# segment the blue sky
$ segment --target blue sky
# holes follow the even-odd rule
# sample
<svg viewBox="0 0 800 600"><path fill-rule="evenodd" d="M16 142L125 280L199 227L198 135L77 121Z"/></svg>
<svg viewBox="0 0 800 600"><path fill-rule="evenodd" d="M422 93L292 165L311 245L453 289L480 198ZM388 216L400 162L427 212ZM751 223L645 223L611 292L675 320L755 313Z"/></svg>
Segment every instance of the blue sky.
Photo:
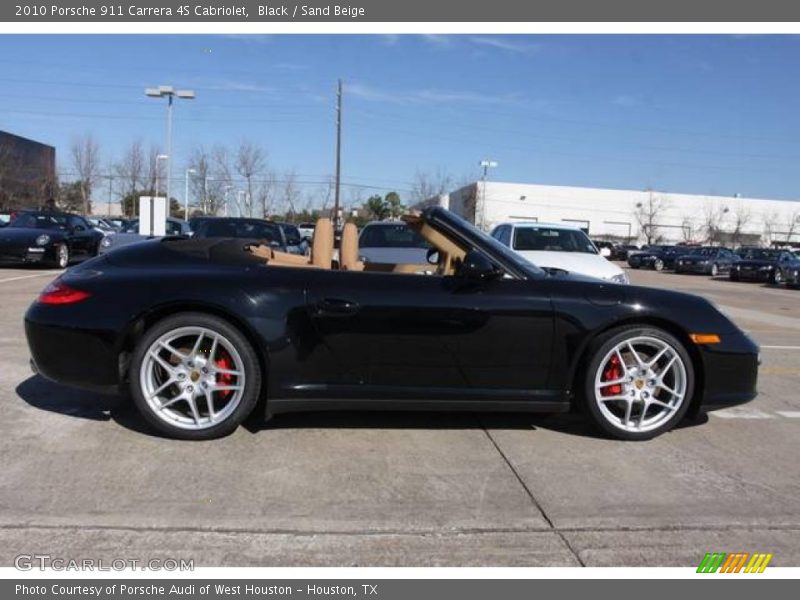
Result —
<svg viewBox="0 0 800 600"><path fill-rule="evenodd" d="M133 139L163 144L165 127L165 104L145 97L143 87L164 84L197 90L197 100L176 105L173 173L182 173L188 151L193 145L235 144L247 137L263 146L275 171L295 170L301 181L318 182L334 172L335 86L338 76L345 81L343 175L345 200L377 190L409 190L415 171L443 171L459 181L479 177L478 160L489 157L500 162L492 180L611 187L797 199L800 180L800 39L792 36L509 36L476 34L452 36L324 35L0 36L0 128L57 146L60 165L67 168L69 140L89 131L97 138L107 161L118 158Z"/></svg>

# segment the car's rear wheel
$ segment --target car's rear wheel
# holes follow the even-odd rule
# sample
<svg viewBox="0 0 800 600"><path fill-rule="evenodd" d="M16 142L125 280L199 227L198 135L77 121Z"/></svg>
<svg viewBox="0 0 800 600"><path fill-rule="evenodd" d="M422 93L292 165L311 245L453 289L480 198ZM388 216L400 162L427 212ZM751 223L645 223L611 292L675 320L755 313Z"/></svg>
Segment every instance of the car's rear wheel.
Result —
<svg viewBox="0 0 800 600"><path fill-rule="evenodd" d="M584 393L587 411L595 424L605 433L615 438L634 441L651 439L671 429L687 412L694 390L694 373L691 360L682 343L668 332L657 328L633 326L614 330L597 340L590 350Z"/></svg>
<svg viewBox="0 0 800 600"><path fill-rule="evenodd" d="M148 422L159 431L171 437L197 440L221 437L232 433L252 410L259 396L261 384L261 372L254 349L241 332L223 319L202 313L182 313L162 320L145 333L135 349L131 367L131 392L137 408Z"/></svg>
<svg viewBox="0 0 800 600"><path fill-rule="evenodd" d="M719 273L719 268L717 264L716 263L711 265L710 274L712 277L716 277Z"/></svg>
<svg viewBox="0 0 800 600"><path fill-rule="evenodd" d="M67 268L69 264L70 256L69 248L67 243L62 243L58 245L55 251L56 258L55 259L55 263L58 268L63 269Z"/></svg>
<svg viewBox="0 0 800 600"><path fill-rule="evenodd" d="M657 271L662 271L664 267L664 263L662 259L657 259L654 263L654 269Z"/></svg>

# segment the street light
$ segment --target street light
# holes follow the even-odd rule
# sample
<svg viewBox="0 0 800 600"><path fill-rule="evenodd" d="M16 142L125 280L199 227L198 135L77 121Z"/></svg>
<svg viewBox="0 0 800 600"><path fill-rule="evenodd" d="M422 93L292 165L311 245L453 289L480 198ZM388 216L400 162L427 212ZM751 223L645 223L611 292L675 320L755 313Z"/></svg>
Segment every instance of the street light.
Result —
<svg viewBox="0 0 800 600"><path fill-rule="evenodd" d="M156 88L146 88L145 93L148 97L159 98L167 97L168 101L167 118L167 154L170 158L170 163L168 164L167 179L167 201L169 202L171 191L171 175L172 137L172 113L173 99L176 97L189 100L195 98L195 92L191 90L176 90L171 86L160 86Z"/></svg>
<svg viewBox="0 0 800 600"><path fill-rule="evenodd" d="M493 160L485 159L479 162L479 166L483 169L482 182L482 195L479 212L480 220L479 228L483 230L485 226L485 214L486 192L486 183L488 171L491 168L496 168L499 163ZM476 223L478 220L476 217Z"/></svg>
<svg viewBox="0 0 800 600"><path fill-rule="evenodd" d="M160 154L156 156L155 167L156 174L155 189L155 196L158 197L159 195L160 179L160 175L159 160L168 160L169 156L164 154Z"/></svg>
<svg viewBox="0 0 800 600"><path fill-rule="evenodd" d="M189 197L189 178L190 174L195 174L196 170L193 168L189 168L186 170L185 179L184 212L184 220L188 223Z"/></svg>

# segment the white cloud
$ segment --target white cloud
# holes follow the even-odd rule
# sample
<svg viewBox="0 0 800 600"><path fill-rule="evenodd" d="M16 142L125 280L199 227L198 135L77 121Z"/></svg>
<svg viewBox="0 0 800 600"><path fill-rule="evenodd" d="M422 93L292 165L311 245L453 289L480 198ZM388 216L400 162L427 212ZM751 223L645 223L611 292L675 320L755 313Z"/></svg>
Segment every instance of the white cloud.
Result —
<svg viewBox="0 0 800 600"><path fill-rule="evenodd" d="M453 38L450 36L438 34L424 34L420 37L425 41L433 45L440 46L448 46L452 44Z"/></svg>
<svg viewBox="0 0 800 600"><path fill-rule="evenodd" d="M422 89L414 90L384 90L362 83L355 82L346 84L345 93L368 101L396 104L425 104L454 103L489 104L513 104L521 101L521 97L517 94L488 94L477 92L453 90Z"/></svg>
<svg viewBox="0 0 800 600"><path fill-rule="evenodd" d="M501 50L512 53L526 55L531 55L540 51L541 47L537 44L518 41L519 36L509 36L500 38L496 37L486 37L478 36L476 37L471 37L470 41L474 44Z"/></svg>

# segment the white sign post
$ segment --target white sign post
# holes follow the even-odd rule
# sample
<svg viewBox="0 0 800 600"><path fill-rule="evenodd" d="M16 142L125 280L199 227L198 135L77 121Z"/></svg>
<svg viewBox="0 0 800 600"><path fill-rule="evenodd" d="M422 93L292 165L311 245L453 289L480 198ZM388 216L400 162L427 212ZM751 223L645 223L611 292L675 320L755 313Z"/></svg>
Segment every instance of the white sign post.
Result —
<svg viewBox="0 0 800 600"><path fill-rule="evenodd" d="M139 235L148 236L166 236L166 225L167 211L166 198L160 196L156 197L147 197L143 196L139 198Z"/></svg>

